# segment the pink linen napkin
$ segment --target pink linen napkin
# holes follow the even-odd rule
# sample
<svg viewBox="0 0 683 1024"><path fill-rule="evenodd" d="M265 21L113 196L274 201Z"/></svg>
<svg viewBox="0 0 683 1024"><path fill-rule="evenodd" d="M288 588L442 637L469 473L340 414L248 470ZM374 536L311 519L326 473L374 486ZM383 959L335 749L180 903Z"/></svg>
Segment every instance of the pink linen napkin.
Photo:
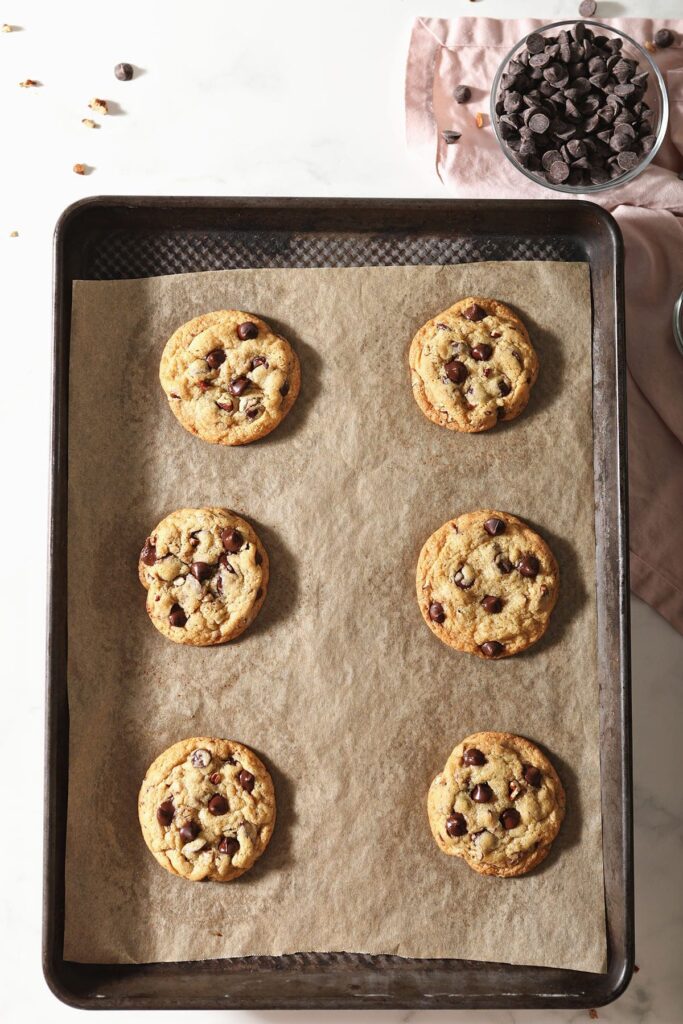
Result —
<svg viewBox="0 0 683 1024"><path fill-rule="evenodd" d="M625 240L626 328L627 332L631 588L683 634L683 545L677 537L683 511L683 360L673 342L672 315L674 301L683 288L683 182L678 176L683 170L683 22L619 18L604 21L642 43L653 38L656 29L668 26L677 36L673 46L653 55L666 81L670 105L669 132L654 162L628 185L585 197L609 209L618 221ZM559 199L564 196L526 179L501 152L489 121L490 86L500 62L516 42L545 23L535 19L501 20L486 18L437 19L420 17L414 25L408 57L406 81L407 143L458 197ZM473 96L467 104L457 105L452 92L459 83L469 86ZM449 128L463 133L457 144L446 145L439 134ZM484 114L484 128L476 127L475 113Z"/></svg>

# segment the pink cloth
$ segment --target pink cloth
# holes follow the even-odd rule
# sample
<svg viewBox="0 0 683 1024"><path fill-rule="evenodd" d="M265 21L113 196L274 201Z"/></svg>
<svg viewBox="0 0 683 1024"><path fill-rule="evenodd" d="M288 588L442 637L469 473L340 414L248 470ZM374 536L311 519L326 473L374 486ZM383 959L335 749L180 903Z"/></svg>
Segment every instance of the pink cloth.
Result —
<svg viewBox="0 0 683 1024"><path fill-rule="evenodd" d="M673 342L672 315L674 301L683 288L683 182L677 175L683 171L683 22L623 18L604 21L641 42L652 39L657 28L668 27L677 35L674 45L653 55L665 78L670 105L669 132L654 162L639 177L624 186L586 197L612 211L624 235L627 334L631 588L683 633L683 541L678 536L683 514L683 359ZM494 74L510 47L544 23L538 19L500 20L485 18L437 19L419 18L413 26L405 85L408 144L458 197L558 199L564 196L527 180L501 153L489 122L489 93ZM456 104L452 91L457 84L469 85L473 98L465 105ZM459 143L447 146L439 134L445 129L461 131ZM485 115L485 127L478 130L474 118L477 111Z"/></svg>

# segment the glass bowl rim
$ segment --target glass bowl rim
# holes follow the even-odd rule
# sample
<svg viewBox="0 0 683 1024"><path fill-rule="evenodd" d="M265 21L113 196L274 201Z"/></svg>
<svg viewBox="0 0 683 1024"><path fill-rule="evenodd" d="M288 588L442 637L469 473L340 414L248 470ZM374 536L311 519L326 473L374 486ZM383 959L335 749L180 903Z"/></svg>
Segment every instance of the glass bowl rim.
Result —
<svg viewBox="0 0 683 1024"><path fill-rule="evenodd" d="M577 195L598 193L612 188L618 188L632 180L644 171L650 164L659 150L665 138L669 117L669 101L665 82L660 69L642 45L626 33L597 21L585 20L578 18L549 23L527 33L516 42L506 54L500 63L493 80L490 97L490 117L495 136L499 146L505 157L517 170L534 183L554 191ZM600 184L578 185L554 184L523 167L514 157L499 133L495 108L501 79L505 68L530 35L535 33L542 34L554 29L575 25L580 22L587 26L621 38L635 48L644 60L648 71L653 71L659 92L661 109L655 144L650 151L636 167L616 178Z"/></svg>

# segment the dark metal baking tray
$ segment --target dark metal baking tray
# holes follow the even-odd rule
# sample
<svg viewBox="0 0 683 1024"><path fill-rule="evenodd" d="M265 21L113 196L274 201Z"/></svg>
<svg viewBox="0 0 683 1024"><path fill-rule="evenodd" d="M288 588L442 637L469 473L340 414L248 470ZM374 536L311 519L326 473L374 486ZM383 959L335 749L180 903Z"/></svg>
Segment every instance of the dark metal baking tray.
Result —
<svg viewBox="0 0 683 1024"><path fill-rule="evenodd" d="M54 257L54 383L49 609L47 668L46 804L43 961L46 980L59 999L82 1008L376 1008L591 1007L614 1000L627 986L633 969L633 880L631 754L622 240L614 220L594 204L568 201L472 201L104 197L85 200L67 208L56 227ZM66 588L67 522L68 381L72 282L77 279L113 279L242 267L338 266L454 263L512 259L589 261L591 269L593 308L593 399L602 811L608 959L607 974L446 959L422 960L348 953L310 954L135 965L97 965L68 962L63 957L65 853L68 765L67 634Z"/></svg>

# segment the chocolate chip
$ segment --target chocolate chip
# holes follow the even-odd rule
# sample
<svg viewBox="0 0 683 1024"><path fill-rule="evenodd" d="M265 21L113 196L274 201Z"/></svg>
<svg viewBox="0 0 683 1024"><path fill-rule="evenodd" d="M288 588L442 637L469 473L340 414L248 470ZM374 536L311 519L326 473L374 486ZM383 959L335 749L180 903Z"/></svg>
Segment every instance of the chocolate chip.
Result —
<svg viewBox="0 0 683 1024"><path fill-rule="evenodd" d="M188 843L194 840L198 835L200 831L200 826L195 821L191 820L182 826L179 830L179 834L185 843Z"/></svg>
<svg viewBox="0 0 683 1024"><path fill-rule="evenodd" d="M514 566L510 560L502 555L500 554L495 556L494 562L500 573L506 575L513 571Z"/></svg>
<svg viewBox="0 0 683 1024"><path fill-rule="evenodd" d="M268 364L265 358L266 357L259 356L252 358L250 365L250 369L251 371L255 370L258 366L265 365L267 368Z"/></svg>
<svg viewBox="0 0 683 1024"><path fill-rule="evenodd" d="M462 761L463 759L463 764L470 766L483 766L486 762L486 758L483 752L477 748L470 748L464 751Z"/></svg>
<svg viewBox="0 0 683 1024"><path fill-rule="evenodd" d="M505 523L501 518L493 517L485 521L483 525L486 532L492 536L496 536L505 532Z"/></svg>
<svg viewBox="0 0 683 1024"><path fill-rule="evenodd" d="M443 606L437 602L432 602L429 607L429 616L431 620L440 623L444 622L446 617Z"/></svg>
<svg viewBox="0 0 683 1024"><path fill-rule="evenodd" d="M285 381L283 385L280 387L279 392L282 397L285 397L288 393L290 389L289 381Z"/></svg>
<svg viewBox="0 0 683 1024"><path fill-rule="evenodd" d="M503 602L500 597L491 595L485 595L481 602L481 604L488 613L493 614L499 613L503 607Z"/></svg>
<svg viewBox="0 0 683 1024"><path fill-rule="evenodd" d="M233 404L230 400L222 402L216 401L216 406L221 409L225 411L233 411Z"/></svg>
<svg viewBox="0 0 683 1024"><path fill-rule="evenodd" d="M132 64L125 62L121 62L116 65L114 69L115 78L120 81L129 81L133 78L134 70Z"/></svg>
<svg viewBox="0 0 683 1024"><path fill-rule="evenodd" d="M596 0L581 0L579 7L579 13L582 18L590 19L595 15L597 7Z"/></svg>
<svg viewBox="0 0 683 1024"><path fill-rule="evenodd" d="M639 162L638 156L635 152L629 151L623 151L618 154L617 159L618 166L625 171L632 170Z"/></svg>
<svg viewBox="0 0 683 1024"><path fill-rule="evenodd" d="M510 384L505 378L501 378L498 382L498 386L499 392L501 396L505 397L510 394L512 389Z"/></svg>
<svg viewBox="0 0 683 1024"><path fill-rule="evenodd" d="M567 180L570 173L570 169L566 162L561 160L552 162L548 171L548 180L554 184L559 184Z"/></svg>
<svg viewBox="0 0 683 1024"><path fill-rule="evenodd" d="M231 857L235 855L240 848L239 841L234 837L223 837L218 844L218 851Z"/></svg>
<svg viewBox="0 0 683 1024"><path fill-rule="evenodd" d="M489 784L484 782L476 785L472 790L470 795L473 801L480 803L486 803L491 802L494 798L494 794Z"/></svg>
<svg viewBox="0 0 683 1024"><path fill-rule="evenodd" d="M247 419L253 420L259 416L263 411L262 407L257 406L251 408L247 410L246 415Z"/></svg>
<svg viewBox="0 0 683 1024"><path fill-rule="evenodd" d="M174 803L172 799L168 799L160 804L157 809L156 816L160 824L167 827L172 823L175 811Z"/></svg>
<svg viewBox="0 0 683 1024"><path fill-rule="evenodd" d="M221 539L224 549L231 553L237 553L240 549L243 543L243 537L239 530L232 528L227 528L221 531Z"/></svg>
<svg viewBox="0 0 683 1024"><path fill-rule="evenodd" d="M217 785L221 780L222 776L221 776L220 772L214 772L209 776L209 780L213 785Z"/></svg>
<svg viewBox="0 0 683 1024"><path fill-rule="evenodd" d="M471 97L471 91L469 87L465 85L458 85L454 90L453 96L458 104L463 104L469 101Z"/></svg>
<svg viewBox="0 0 683 1024"><path fill-rule="evenodd" d="M191 754L191 762L193 766L206 768L210 764L211 758L211 752L204 748L198 748Z"/></svg>
<svg viewBox="0 0 683 1024"><path fill-rule="evenodd" d="M544 37L537 33L531 33L526 40L526 48L530 54L536 54L541 52L545 49L546 41Z"/></svg>
<svg viewBox="0 0 683 1024"><path fill-rule="evenodd" d="M472 348L471 354L474 359L478 361L484 361L490 359L493 351L492 346L486 343L480 343Z"/></svg>
<svg viewBox="0 0 683 1024"><path fill-rule="evenodd" d="M672 31L667 28L662 28L655 33L654 40L657 47L662 48L668 48L674 43L674 35Z"/></svg>
<svg viewBox="0 0 683 1024"><path fill-rule="evenodd" d="M238 376L231 381L228 386L231 393L236 396L240 396L249 386L250 382L246 376Z"/></svg>
<svg viewBox="0 0 683 1024"><path fill-rule="evenodd" d="M501 814L499 819L501 824L505 830L513 829L519 825L521 818L520 812L513 808L506 808Z"/></svg>
<svg viewBox="0 0 683 1024"><path fill-rule="evenodd" d="M443 130L441 133L441 137L446 144L449 145L456 143L461 137L461 133L457 131L453 130Z"/></svg>
<svg viewBox="0 0 683 1024"><path fill-rule="evenodd" d="M208 353L205 358L208 365L211 369L218 369L226 359L226 352L222 349L215 349Z"/></svg>
<svg viewBox="0 0 683 1024"><path fill-rule="evenodd" d="M228 560L227 555L224 554L219 557L219 565L224 568L230 574L236 574L235 570Z"/></svg>
<svg viewBox="0 0 683 1024"><path fill-rule="evenodd" d="M140 560L145 564L149 566L153 565L156 560L156 551L155 547L148 538L143 547L140 556Z"/></svg>
<svg viewBox="0 0 683 1024"><path fill-rule="evenodd" d="M453 580L458 588L462 590L468 590L473 586L475 579L473 574L471 578L464 573L465 566L463 566L454 573ZM467 571L471 574L471 569Z"/></svg>
<svg viewBox="0 0 683 1024"><path fill-rule="evenodd" d="M487 314L485 310L474 302L472 305L463 310L462 315L467 319L474 322L478 322L485 318Z"/></svg>
<svg viewBox="0 0 683 1024"><path fill-rule="evenodd" d="M526 782L535 788L539 788L542 783L542 774L538 768L530 764L523 764L522 769L523 776Z"/></svg>
<svg viewBox="0 0 683 1024"><path fill-rule="evenodd" d="M239 324L236 330L239 339L244 341L245 340L253 339L257 337L259 332L256 324L252 322L244 322Z"/></svg>
<svg viewBox="0 0 683 1024"><path fill-rule="evenodd" d="M533 555L525 555L516 563L516 568L522 576L529 578L533 578L538 574L540 567L539 560Z"/></svg>
<svg viewBox="0 0 683 1024"><path fill-rule="evenodd" d="M211 577L215 571L215 567L205 562L198 561L191 564L190 572L194 578L201 582L205 581Z"/></svg>
<svg viewBox="0 0 683 1024"><path fill-rule="evenodd" d="M240 786L248 792L252 792L255 782L255 777L249 772L243 769L239 774L238 779Z"/></svg>
<svg viewBox="0 0 683 1024"><path fill-rule="evenodd" d="M168 617L171 626L178 628L182 628L186 625L187 617L184 612L184 611L180 605L176 603L172 607Z"/></svg>
<svg viewBox="0 0 683 1024"><path fill-rule="evenodd" d="M208 807L209 810L212 815L217 816L223 815L227 813L229 809L229 804L226 798L220 794L216 794L209 800Z"/></svg>
<svg viewBox="0 0 683 1024"><path fill-rule="evenodd" d="M497 641L488 641L480 645L480 649L486 657L498 657L504 650L504 645Z"/></svg>
<svg viewBox="0 0 683 1024"><path fill-rule="evenodd" d="M465 835L467 832L467 824L464 815L458 812L454 812L446 819L445 828L449 837L457 837Z"/></svg>
<svg viewBox="0 0 683 1024"><path fill-rule="evenodd" d="M448 361L444 366L444 370L448 379L455 383L461 383L468 377L468 370L464 363L456 359Z"/></svg>

